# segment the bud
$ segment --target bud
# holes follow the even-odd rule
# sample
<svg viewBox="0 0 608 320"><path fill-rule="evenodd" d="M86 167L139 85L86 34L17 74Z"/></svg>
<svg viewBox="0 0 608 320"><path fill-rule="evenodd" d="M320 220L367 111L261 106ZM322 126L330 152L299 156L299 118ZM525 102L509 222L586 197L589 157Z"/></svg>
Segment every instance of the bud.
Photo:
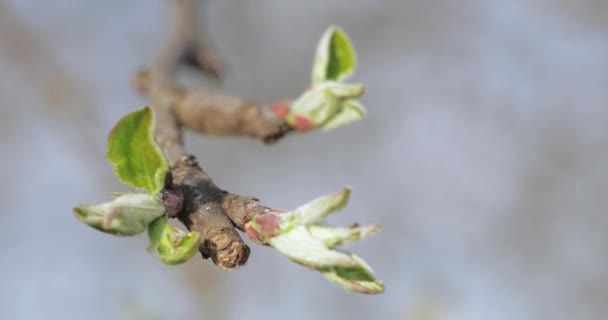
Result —
<svg viewBox="0 0 608 320"><path fill-rule="evenodd" d="M183 196L179 193L172 191L166 190L161 191L163 203L165 207L169 218L176 217L182 208Z"/></svg>
<svg viewBox="0 0 608 320"><path fill-rule="evenodd" d="M97 205L81 205L73 209L75 216L81 221L100 231L116 235L125 236L131 236L143 232L148 225L155 219L165 214L165 209L162 203L154 197L148 194L118 194L112 201Z"/></svg>
<svg viewBox="0 0 608 320"><path fill-rule="evenodd" d="M359 120L365 116L365 110L358 101L354 100L349 100L344 102L341 106L340 112L331 119L321 126L321 129L325 131L334 129L339 127L344 126Z"/></svg>
<svg viewBox="0 0 608 320"><path fill-rule="evenodd" d="M191 232L187 233L170 225L165 217L160 217L152 222L149 227L148 234L150 240L150 244L148 250L153 251L161 261L167 264L179 264L188 261L197 252L198 246L199 234L195 232Z"/></svg>
<svg viewBox="0 0 608 320"><path fill-rule="evenodd" d="M332 213L338 211L346 206L351 193L350 188L344 188L340 191L314 200L292 211L286 212L279 210L268 210L256 216L244 226L248 236L257 243L269 245L292 261L309 268L320 272L330 281L351 291L370 294L380 293L384 291L384 287L381 281L376 278L371 268L361 259L353 254L333 249L333 247L353 242L371 235L380 229L380 225L374 225L363 227L356 226L345 228L335 228L316 224Z"/></svg>
<svg viewBox="0 0 608 320"><path fill-rule="evenodd" d="M299 97L291 106L285 120L294 130L303 131L318 128L325 130L333 129L343 125L351 123L362 118L365 114L363 107L353 99L361 96L364 92L364 87L360 84L347 84L331 81L319 83Z"/></svg>
<svg viewBox="0 0 608 320"><path fill-rule="evenodd" d="M269 245L294 262L311 269L319 271L331 282L348 290L361 293L372 294L382 293L384 290L384 286L380 280L374 275L373 271L362 259L355 255L347 252L331 249L318 239L313 236L305 226L297 226L286 233L269 240Z"/></svg>
<svg viewBox="0 0 608 320"><path fill-rule="evenodd" d="M338 100L328 91L314 88L307 91L295 101L293 103L290 108L289 113L285 119L288 124L295 129L301 131L317 128L337 113L339 105ZM311 125L306 125L307 121Z"/></svg>

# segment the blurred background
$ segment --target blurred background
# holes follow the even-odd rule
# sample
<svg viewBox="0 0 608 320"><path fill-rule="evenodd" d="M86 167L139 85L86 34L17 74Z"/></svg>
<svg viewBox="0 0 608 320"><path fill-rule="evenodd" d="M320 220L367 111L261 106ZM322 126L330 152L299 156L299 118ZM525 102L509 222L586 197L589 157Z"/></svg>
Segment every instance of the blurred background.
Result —
<svg viewBox="0 0 608 320"><path fill-rule="evenodd" d="M291 136L272 147L244 138L218 138L187 134L187 146L219 186L244 195L255 195L272 207L291 208L349 183L355 190L348 209L330 219L335 224L380 222L385 228L375 237L348 247L369 262L386 284L386 293L374 297L349 293L265 247L254 246L247 266L228 274L198 257L181 266L165 266L146 250L147 237L119 238L97 232L74 219L71 210L75 204L104 202L112 191L124 191L104 158L107 133L120 116L147 103L129 87L133 74L157 56L171 32L173 15L168 1L66 1L0 0L0 226L0 319L604 319L608 311L608 170L608 2L600 0L431 1L414 0L208 1L204 11L206 33L210 35L227 71L220 90L261 103L297 96L307 86L316 42L329 24L341 25L351 37L358 52L359 66L354 79L368 85L362 101L369 111L364 121L335 131ZM187 72L188 77L208 86L220 86Z"/></svg>

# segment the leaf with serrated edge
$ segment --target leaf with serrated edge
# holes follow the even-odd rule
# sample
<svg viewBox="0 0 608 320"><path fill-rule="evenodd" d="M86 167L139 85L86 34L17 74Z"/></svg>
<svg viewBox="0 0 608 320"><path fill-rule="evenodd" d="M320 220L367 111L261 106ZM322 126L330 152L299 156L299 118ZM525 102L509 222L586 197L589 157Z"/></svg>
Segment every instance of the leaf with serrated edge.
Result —
<svg viewBox="0 0 608 320"><path fill-rule="evenodd" d="M143 189L152 194L156 194L163 188L166 174L169 168L168 163L154 137L154 113L148 106L126 115L115 125L110 134L108 141L107 157L115 168L115 173L119 180L135 188Z"/></svg>
<svg viewBox="0 0 608 320"><path fill-rule="evenodd" d="M151 223L148 230L148 234L150 241L150 245L148 249L156 254L159 259L165 263L170 265L183 263L192 258L197 251L199 237L198 233L194 232L186 233L170 225L165 217L160 217Z"/></svg>
<svg viewBox="0 0 608 320"><path fill-rule="evenodd" d="M317 47L315 58L313 64L313 70L312 77L313 83L317 83L328 80L332 80L339 81L343 80L349 76L354 72L356 64L356 58L354 49L346 34L339 28L331 25L323 35Z"/></svg>
<svg viewBox="0 0 608 320"><path fill-rule="evenodd" d="M73 209L76 217L81 221L100 231L121 236L129 236L142 233L151 221L165 214L165 207L160 200L148 194L122 194L115 197L112 201L96 205L81 205Z"/></svg>
<svg viewBox="0 0 608 320"><path fill-rule="evenodd" d="M365 110L361 104L356 101L352 100L348 100L343 103L341 111L337 114L331 119L327 122L321 126L322 131L326 131L350 124L357 121L361 119L365 116Z"/></svg>

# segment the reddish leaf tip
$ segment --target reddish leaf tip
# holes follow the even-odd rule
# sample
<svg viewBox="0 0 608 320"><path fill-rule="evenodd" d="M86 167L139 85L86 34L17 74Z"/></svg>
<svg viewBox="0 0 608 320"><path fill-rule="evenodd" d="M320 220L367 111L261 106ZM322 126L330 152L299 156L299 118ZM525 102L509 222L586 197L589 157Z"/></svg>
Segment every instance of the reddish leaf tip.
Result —
<svg viewBox="0 0 608 320"><path fill-rule="evenodd" d="M259 244L264 244L264 241L259 233L255 229L252 225L249 225L245 227L245 231L248 237L253 241Z"/></svg>
<svg viewBox="0 0 608 320"><path fill-rule="evenodd" d="M296 115L294 119L294 123L293 128L298 131L307 131L311 130L315 128L315 124L309 119L303 116L297 115Z"/></svg>
<svg viewBox="0 0 608 320"><path fill-rule="evenodd" d="M288 101L279 101L271 105L271 109L273 113L282 119L286 117L288 115L290 108L291 103Z"/></svg>

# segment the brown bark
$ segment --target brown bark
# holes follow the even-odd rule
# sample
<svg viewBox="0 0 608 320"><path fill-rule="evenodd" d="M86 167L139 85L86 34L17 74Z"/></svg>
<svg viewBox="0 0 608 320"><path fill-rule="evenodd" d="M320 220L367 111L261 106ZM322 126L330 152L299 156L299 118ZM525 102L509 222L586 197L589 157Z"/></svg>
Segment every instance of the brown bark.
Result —
<svg viewBox="0 0 608 320"><path fill-rule="evenodd" d="M243 230L244 226L251 218L267 209L255 198L236 195L218 188L198 164L195 157L186 152L182 137L182 126L199 132L212 135L230 135L255 137L266 143L272 143L290 131L289 127L267 107L259 108L233 97L221 95L204 89L189 91L179 87L173 79L173 73L177 65L194 61L196 66L214 76L219 77L217 61L201 40L197 38L195 30L195 15L198 3L194 0L173 0L176 10L176 29L170 43L156 62L135 77L135 87L147 97L156 113L156 139L170 163L172 171L166 188L176 193L183 199L181 209L175 215L189 230L199 232L201 239L199 250L204 258L211 258L215 264L225 269L231 269L243 264L247 261L250 251L249 247L244 243L235 228Z"/></svg>

